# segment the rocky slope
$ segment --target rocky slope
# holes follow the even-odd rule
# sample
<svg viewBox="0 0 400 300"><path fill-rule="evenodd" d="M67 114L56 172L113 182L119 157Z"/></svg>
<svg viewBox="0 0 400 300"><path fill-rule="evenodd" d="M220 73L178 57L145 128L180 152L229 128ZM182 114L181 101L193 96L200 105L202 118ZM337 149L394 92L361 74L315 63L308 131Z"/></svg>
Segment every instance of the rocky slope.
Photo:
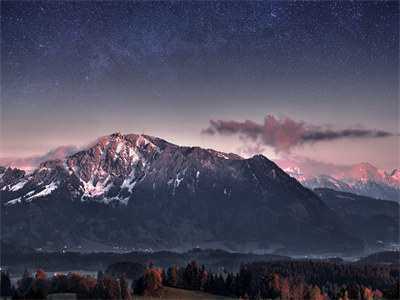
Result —
<svg viewBox="0 0 400 300"><path fill-rule="evenodd" d="M260 154L247 160L239 156L196 147L180 147L155 137L134 134L126 135L117 133L101 138L88 149L76 153L64 159L44 162L29 175L10 169L4 170L0 183L2 207L2 237L6 240L15 241L31 246L53 249L61 247L83 247L90 244L124 247L163 249L182 249L196 246L226 248L236 250L275 249L282 248L294 251L343 251L362 248L362 243L356 238L351 236L333 211L322 202L319 197L284 172L275 164Z"/></svg>

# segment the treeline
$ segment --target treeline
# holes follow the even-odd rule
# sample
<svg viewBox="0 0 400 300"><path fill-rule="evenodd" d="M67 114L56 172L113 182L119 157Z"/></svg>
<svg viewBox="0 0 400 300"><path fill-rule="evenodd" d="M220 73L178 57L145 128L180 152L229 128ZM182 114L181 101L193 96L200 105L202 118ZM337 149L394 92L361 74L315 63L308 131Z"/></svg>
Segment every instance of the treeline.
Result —
<svg viewBox="0 0 400 300"><path fill-rule="evenodd" d="M365 300L380 299L400 299L399 290L399 272L396 267L384 266L360 266L348 264L340 264L324 262L304 261L295 262L259 263L252 263L243 265L238 273L208 273L203 266L198 266L197 262L192 262L183 268L172 266L165 271L157 268L147 268L147 274L136 282L135 291L140 294L157 295L162 285L179 288L202 291L213 294L238 298L261 299L313 299L317 300L330 299L361 299ZM159 284L151 284L157 277Z"/></svg>
<svg viewBox="0 0 400 300"><path fill-rule="evenodd" d="M77 273L70 273L67 275L61 274L57 274L50 278L47 278L46 273L42 270L37 270L33 278L29 272L25 271L22 277L17 283L16 287L11 285L9 274L6 272L1 272L1 297L15 299L46 299L49 294L68 293L76 294L78 299L99 299L132 300L131 291L125 277L115 278L108 276L104 276L99 272L97 279L91 276L83 276Z"/></svg>
<svg viewBox="0 0 400 300"><path fill-rule="evenodd" d="M72 273L67 275L56 275L48 279L45 272L38 270L33 278L27 271L14 287L10 285L10 278L4 271L1 275L1 296L16 299L45 299L49 293L75 293L78 299L132 299L135 294L156 297L163 297L164 287L172 287L243 299L281 299L292 300L309 299L318 300L339 299L343 300L348 299L370 300L377 299L400 299L399 290L400 286L398 265L357 265L318 261L298 261L243 264L238 273L226 272L210 272L193 260L184 267L172 266L166 269L156 267L151 264L145 268L143 274L129 286L126 274L115 272L112 277L99 271L97 278Z"/></svg>

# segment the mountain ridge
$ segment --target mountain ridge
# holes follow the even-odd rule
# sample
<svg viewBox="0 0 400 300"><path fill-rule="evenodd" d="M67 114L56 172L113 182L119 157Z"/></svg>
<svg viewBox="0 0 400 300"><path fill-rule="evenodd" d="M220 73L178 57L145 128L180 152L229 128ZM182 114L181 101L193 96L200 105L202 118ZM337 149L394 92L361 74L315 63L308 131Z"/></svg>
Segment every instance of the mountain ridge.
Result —
<svg viewBox="0 0 400 300"><path fill-rule="evenodd" d="M371 164L365 162L341 168L339 171L332 172L332 174L321 174L313 175L305 174L299 166L289 167L284 169L289 175L295 178L305 186L311 189L324 188L329 188L339 191L353 193L358 195L367 196L375 198L400 202L400 172L398 168L390 172L386 172L377 168Z"/></svg>
<svg viewBox="0 0 400 300"><path fill-rule="evenodd" d="M213 245L230 249L268 249L274 251L279 248L285 248L295 251L307 250L318 251L330 249L337 251L362 248L360 241L348 234L335 213L315 194L288 175L273 162L260 154L247 159L236 155L198 147L181 147L158 138L134 134L124 135L117 133L99 139L90 147L69 156L65 159L44 162L31 173L23 175L17 171L7 171L19 176L7 176L0 180L2 206L3 238L8 239L18 239L22 244L40 247L78 246L86 241L112 245L122 245L133 247L164 249Z"/></svg>

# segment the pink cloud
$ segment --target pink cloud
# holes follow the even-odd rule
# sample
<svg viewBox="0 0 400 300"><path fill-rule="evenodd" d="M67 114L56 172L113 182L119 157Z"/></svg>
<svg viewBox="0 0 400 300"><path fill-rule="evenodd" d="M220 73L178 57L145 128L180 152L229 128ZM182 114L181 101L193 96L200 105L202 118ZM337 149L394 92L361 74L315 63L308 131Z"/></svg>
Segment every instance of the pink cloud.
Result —
<svg viewBox="0 0 400 300"><path fill-rule="evenodd" d="M248 139L256 143L272 147L277 152L290 152L291 149L302 144L308 144L316 142L324 142L347 138L380 138L394 136L395 134L382 130L358 128L335 129L325 126L319 126L306 123L302 121L297 121L290 118L278 118L272 115L267 115L264 119L264 123L259 123L249 120L243 122L237 121L210 120L210 125L206 129L202 130L203 134L213 135L217 134L222 135L238 135L243 138Z"/></svg>
<svg viewBox="0 0 400 300"><path fill-rule="evenodd" d="M8 166L25 170L31 170L37 167L41 163L45 161L51 160L62 159L69 155L70 155L78 151L78 147L70 145L61 146L51 150L43 155L37 155L28 157L20 158L12 157L0 158L0 166Z"/></svg>

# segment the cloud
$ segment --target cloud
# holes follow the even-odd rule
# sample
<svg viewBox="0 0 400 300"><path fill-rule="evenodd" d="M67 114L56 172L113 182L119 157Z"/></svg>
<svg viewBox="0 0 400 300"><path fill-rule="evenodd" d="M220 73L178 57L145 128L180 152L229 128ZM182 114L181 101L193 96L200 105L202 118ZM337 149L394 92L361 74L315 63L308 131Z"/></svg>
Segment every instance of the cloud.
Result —
<svg viewBox="0 0 400 300"><path fill-rule="evenodd" d="M305 142L310 141L321 141L328 140L326 141L333 140L343 138L378 138L392 136L395 134L388 132L380 130L358 129L346 129L337 131L329 130L310 132L304 134L303 139Z"/></svg>
<svg viewBox="0 0 400 300"><path fill-rule="evenodd" d="M264 120L264 123L259 123L249 120L243 122L237 121L210 120L210 124L208 128L203 129L202 133L208 135L237 135L242 138L249 139L256 143L260 143L265 146L270 146L277 152L289 152L293 147L318 142L324 142L347 138L380 138L392 136L396 134L387 131L371 129L357 128L333 129L327 126L318 126L306 123L302 121L297 121L290 118L278 118L272 115L267 115Z"/></svg>
<svg viewBox="0 0 400 300"><path fill-rule="evenodd" d="M0 158L0 166L9 166L26 170L31 170L37 167L41 163L50 160L62 159L80 150L75 146L71 145L67 145L65 146L61 146L51 150L43 155L38 155L27 157L22 158L10 157L4 158Z"/></svg>

